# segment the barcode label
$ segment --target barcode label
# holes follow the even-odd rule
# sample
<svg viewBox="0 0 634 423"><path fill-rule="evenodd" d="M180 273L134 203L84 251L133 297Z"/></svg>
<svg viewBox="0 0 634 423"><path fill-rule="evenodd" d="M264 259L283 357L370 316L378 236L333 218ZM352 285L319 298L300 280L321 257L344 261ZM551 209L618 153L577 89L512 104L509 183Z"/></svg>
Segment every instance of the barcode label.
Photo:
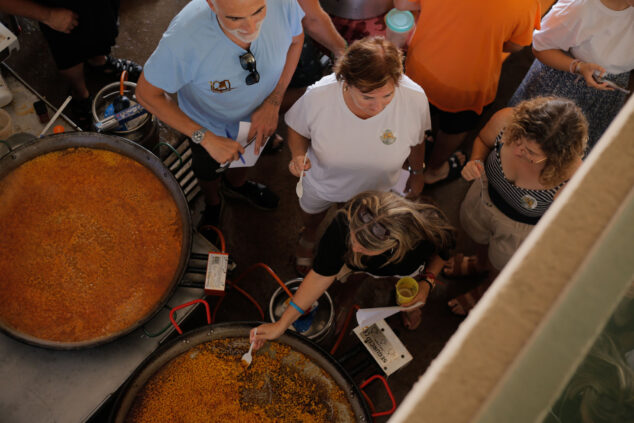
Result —
<svg viewBox="0 0 634 423"><path fill-rule="evenodd" d="M228 254L224 253L210 252L208 256L207 269L205 281L205 290L209 294L215 294L224 293L228 262Z"/></svg>

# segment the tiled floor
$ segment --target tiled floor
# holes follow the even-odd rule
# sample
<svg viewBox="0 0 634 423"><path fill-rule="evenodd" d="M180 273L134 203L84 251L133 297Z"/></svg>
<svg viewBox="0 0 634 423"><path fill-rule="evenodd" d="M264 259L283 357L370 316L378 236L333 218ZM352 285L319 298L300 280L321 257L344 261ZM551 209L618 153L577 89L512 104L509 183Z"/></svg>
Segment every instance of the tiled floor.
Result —
<svg viewBox="0 0 634 423"><path fill-rule="evenodd" d="M279 208L274 212L262 212L234 202L228 202L222 225L222 229L228 241L228 250L238 265L233 277L257 262L267 263L284 281L296 277L292 259L300 225L299 211L295 194L296 179L287 172L287 163L291 155L287 148L275 155L263 156L252 172L254 178L271 186L281 197ZM415 331L405 330L398 315L387 320L415 359L409 365L389 378L389 382L398 404L438 354L463 319L449 313L446 303L453 293L465 290L472 282L447 282L437 287L423 313L423 324ZM171 19L187 2L183 0L140 0L132 2L123 2L120 17L121 29L113 54L143 63L150 55ZM7 62L20 73L25 80L55 105L61 104L69 89L59 82L54 65L35 23L20 18L23 31L20 38L21 50ZM343 316L349 311L342 307L342 303L366 306L386 306L392 304L393 280L365 280L357 282L360 286L354 298L347 298L342 286L333 286L330 292L334 299L338 315ZM503 106L521 80L532 59L529 50L525 50L509 58L505 64L497 99L491 112ZM459 205L468 186L462 179L449 183L426 187L424 194L433 198L456 225ZM217 321L258 320L259 316L251 305L235 292L230 292L218 313ZM266 310L270 298L278 284L262 270L257 270L240 283ZM391 405L379 385L371 385L368 392L378 410L388 409ZM354 347L358 342L353 335L347 335L336 356ZM468 250L473 247L462 232L459 239L459 248ZM89 79L90 87L94 94L105 82ZM367 377L372 371L367 370L354 377L357 382ZM169 139L174 134L162 127L161 136ZM199 200L193 210L195 219L201 205ZM332 336L324 346L329 349L333 341ZM380 417L377 421L388 420Z"/></svg>

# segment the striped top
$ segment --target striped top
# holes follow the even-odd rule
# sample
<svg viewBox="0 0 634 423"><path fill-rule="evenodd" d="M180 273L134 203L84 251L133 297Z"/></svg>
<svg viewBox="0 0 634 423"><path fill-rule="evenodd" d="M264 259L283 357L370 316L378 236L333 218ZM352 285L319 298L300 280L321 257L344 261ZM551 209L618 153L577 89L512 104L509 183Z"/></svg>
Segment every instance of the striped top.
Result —
<svg viewBox="0 0 634 423"><path fill-rule="evenodd" d="M534 225L545 212L552 203L555 196L559 189L563 186L565 182L553 188L544 190L526 189L517 186L506 178L503 171L500 156L500 151L503 144L501 141L503 130L496 136L494 149L490 153L486 160L485 169L488 181L489 194L493 203L501 211L507 216L512 219L521 222Z"/></svg>

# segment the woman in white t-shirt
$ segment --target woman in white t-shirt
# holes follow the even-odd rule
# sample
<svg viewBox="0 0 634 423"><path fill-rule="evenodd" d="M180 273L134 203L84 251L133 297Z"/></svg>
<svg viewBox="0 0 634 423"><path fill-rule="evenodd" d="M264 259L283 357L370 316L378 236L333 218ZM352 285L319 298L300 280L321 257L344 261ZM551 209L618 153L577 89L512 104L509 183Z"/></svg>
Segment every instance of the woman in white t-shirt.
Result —
<svg viewBox="0 0 634 423"><path fill-rule="evenodd" d="M574 100L583 111L589 123L588 151L594 146L627 99L627 93L599 81L604 79L623 87L627 86L634 63L634 0L560 0L542 20L541 29L535 31L533 39L533 52L536 59L509 103L513 107L523 100L541 96L557 96ZM600 80L595 80L593 76L598 74Z"/></svg>
<svg viewBox="0 0 634 423"><path fill-rule="evenodd" d="M298 178L303 170L303 196L299 199L304 227L297 249L296 270L303 276L311 269L317 235L316 230L331 205L345 202L359 193L368 190L389 191L398 181L404 167L410 171L406 187L411 198L421 193L424 183L424 133L431 128L428 101L423 89L403 74L402 54L396 46L380 37L368 37L354 42L337 62L334 73L325 77L309 88L284 116L289 130L288 141L292 156L289 166L290 172Z"/></svg>

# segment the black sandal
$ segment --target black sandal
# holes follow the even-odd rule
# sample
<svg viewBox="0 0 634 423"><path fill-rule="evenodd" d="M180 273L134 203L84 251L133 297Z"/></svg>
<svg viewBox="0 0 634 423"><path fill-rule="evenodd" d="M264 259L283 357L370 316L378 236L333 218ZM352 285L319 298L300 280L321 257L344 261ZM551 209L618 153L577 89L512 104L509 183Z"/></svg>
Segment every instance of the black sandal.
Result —
<svg viewBox="0 0 634 423"><path fill-rule="evenodd" d="M106 61L103 65L95 66L88 64L89 67L94 71L107 75L112 75L118 78L124 70L128 72L127 79L133 82L137 82L142 72L143 67L135 62L128 59L117 58L109 55L106 57Z"/></svg>

